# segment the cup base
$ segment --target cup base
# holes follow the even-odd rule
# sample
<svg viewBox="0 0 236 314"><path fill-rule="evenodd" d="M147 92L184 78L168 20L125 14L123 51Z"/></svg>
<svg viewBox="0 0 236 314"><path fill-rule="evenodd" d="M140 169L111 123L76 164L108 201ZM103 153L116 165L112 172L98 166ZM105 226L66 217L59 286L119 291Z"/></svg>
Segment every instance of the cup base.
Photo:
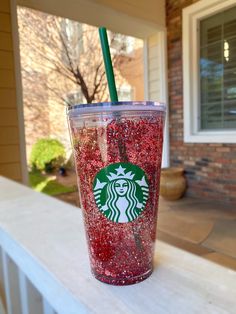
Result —
<svg viewBox="0 0 236 314"><path fill-rule="evenodd" d="M113 278L115 277L101 275L93 271L93 274L96 279L104 283L112 285L121 286L130 285L138 283L143 281L149 277L152 273L153 272L153 268L152 268L145 273L138 276L133 277L121 278Z"/></svg>

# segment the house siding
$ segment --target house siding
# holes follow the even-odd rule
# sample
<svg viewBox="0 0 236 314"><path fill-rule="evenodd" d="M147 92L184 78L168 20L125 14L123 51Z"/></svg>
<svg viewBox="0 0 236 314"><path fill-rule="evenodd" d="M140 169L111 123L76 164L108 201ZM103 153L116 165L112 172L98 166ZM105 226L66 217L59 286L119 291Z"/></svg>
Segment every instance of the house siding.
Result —
<svg viewBox="0 0 236 314"><path fill-rule="evenodd" d="M147 53L148 61L148 78L147 76L148 82L148 99L154 101L160 100L160 78L159 57L159 53L158 46L159 44L158 39L158 35L156 34L154 35L149 37L147 41L148 47L148 55Z"/></svg>
<svg viewBox="0 0 236 314"><path fill-rule="evenodd" d="M12 30L11 25L10 4L10 0L1 0L0 5L0 175L7 177L14 180L22 181L21 162L18 117L16 94L16 89L14 65Z"/></svg>
<svg viewBox="0 0 236 314"><path fill-rule="evenodd" d="M166 8L168 56L168 79L169 101L170 140L170 160L171 166L184 167L188 185L187 194L195 197L211 199L236 203L236 144L206 144L192 143L190 144L184 143L183 136L183 79L182 40L182 9L192 4L197 2L197 0L167 0L166 4Z"/></svg>

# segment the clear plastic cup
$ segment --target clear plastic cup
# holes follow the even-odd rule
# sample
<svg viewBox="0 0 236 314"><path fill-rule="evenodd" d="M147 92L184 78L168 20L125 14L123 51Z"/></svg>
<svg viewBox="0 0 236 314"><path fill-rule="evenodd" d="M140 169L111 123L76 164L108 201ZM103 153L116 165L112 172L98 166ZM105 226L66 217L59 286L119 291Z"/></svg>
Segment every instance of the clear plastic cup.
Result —
<svg viewBox="0 0 236 314"><path fill-rule="evenodd" d="M157 102L118 102L116 103L103 103L80 105L75 106L68 110L68 115L77 176L89 252L92 273L99 280L106 283L116 285L126 285L136 283L145 279L152 273L153 267L154 244L156 236L156 227L158 206L164 123L165 113L165 105Z"/></svg>

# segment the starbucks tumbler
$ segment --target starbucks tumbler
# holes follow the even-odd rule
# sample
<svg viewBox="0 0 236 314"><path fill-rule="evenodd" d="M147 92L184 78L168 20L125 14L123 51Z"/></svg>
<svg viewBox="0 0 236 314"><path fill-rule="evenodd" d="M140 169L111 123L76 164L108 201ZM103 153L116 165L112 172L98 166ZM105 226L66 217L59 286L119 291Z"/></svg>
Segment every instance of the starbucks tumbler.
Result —
<svg viewBox="0 0 236 314"><path fill-rule="evenodd" d="M77 105L68 110L68 115L77 176L89 252L92 273L99 280L106 283L116 285L126 285L136 283L146 279L153 271L153 258L158 206L160 174L162 155L163 132L165 113L165 105L154 102L113 102L104 103Z"/></svg>

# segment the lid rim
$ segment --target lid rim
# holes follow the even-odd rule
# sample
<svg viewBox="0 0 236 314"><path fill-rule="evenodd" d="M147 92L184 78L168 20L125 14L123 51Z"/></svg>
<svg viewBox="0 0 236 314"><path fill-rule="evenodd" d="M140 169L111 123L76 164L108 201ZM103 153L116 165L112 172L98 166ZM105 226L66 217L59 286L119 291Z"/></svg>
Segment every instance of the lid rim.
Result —
<svg viewBox="0 0 236 314"><path fill-rule="evenodd" d="M119 101L121 102L104 102L88 104L75 105L75 106L68 108L68 114L69 116L73 116L76 114L86 114L90 113L109 112L116 112L125 110L126 111L139 111L143 110L154 111L166 112L166 106L165 104L161 102L149 101L123 101L125 102Z"/></svg>

